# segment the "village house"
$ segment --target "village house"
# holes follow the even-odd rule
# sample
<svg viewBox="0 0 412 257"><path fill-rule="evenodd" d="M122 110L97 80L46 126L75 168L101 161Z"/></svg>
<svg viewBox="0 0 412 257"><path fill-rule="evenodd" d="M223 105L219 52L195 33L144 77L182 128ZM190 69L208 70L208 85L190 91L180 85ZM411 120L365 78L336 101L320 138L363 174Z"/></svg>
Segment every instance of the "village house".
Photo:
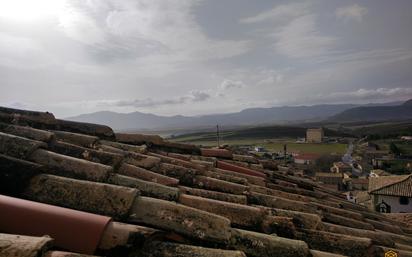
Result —
<svg viewBox="0 0 412 257"><path fill-rule="evenodd" d="M365 206L370 209L372 209L371 201L371 197L367 191L352 191L353 196L355 200L355 203Z"/></svg>
<svg viewBox="0 0 412 257"><path fill-rule="evenodd" d="M348 164L341 162L334 162L332 167L331 167L330 171L334 173L343 173L348 172L348 173L352 172L352 167Z"/></svg>
<svg viewBox="0 0 412 257"><path fill-rule="evenodd" d="M391 160L395 159L393 158L395 157L386 150L379 150L373 151L368 150L363 152L363 161L371 165L375 168L380 168L382 165L383 160L384 161Z"/></svg>
<svg viewBox="0 0 412 257"><path fill-rule="evenodd" d="M303 154L299 154L294 157L294 161L296 164L300 164L309 165L315 164L316 160L317 160L321 157L320 156L319 154L311 153L301 153Z"/></svg>
<svg viewBox="0 0 412 257"><path fill-rule="evenodd" d="M401 139L405 141L412 142L412 136L402 136Z"/></svg>
<svg viewBox="0 0 412 257"><path fill-rule="evenodd" d="M255 146L254 149L255 152L265 152L266 151L264 147L260 146Z"/></svg>
<svg viewBox="0 0 412 257"><path fill-rule="evenodd" d="M306 136L306 142L309 143L321 143L323 140L324 136L324 132L322 128L314 128L310 129L307 129Z"/></svg>
<svg viewBox="0 0 412 257"><path fill-rule="evenodd" d="M370 171L370 175L368 176L373 177L388 176L389 176L392 174L385 171L386 170L378 169L374 169Z"/></svg>
<svg viewBox="0 0 412 257"><path fill-rule="evenodd" d="M356 198L352 192L350 191L342 193L346 198L347 200L351 202L356 203Z"/></svg>
<svg viewBox="0 0 412 257"><path fill-rule="evenodd" d="M372 158L371 162L373 167L379 169L385 166L385 164L395 160L396 159L392 156L384 156L382 157L378 157Z"/></svg>
<svg viewBox="0 0 412 257"><path fill-rule="evenodd" d="M377 144L370 142L366 142L362 144L361 143L361 148L362 148L367 151L376 151L380 150L379 146Z"/></svg>
<svg viewBox="0 0 412 257"><path fill-rule="evenodd" d="M338 191L342 189L343 181L343 174L341 173L320 172L319 172L316 172L315 177L316 181L322 182L327 188L332 189L336 191Z"/></svg>
<svg viewBox="0 0 412 257"><path fill-rule="evenodd" d="M373 177L369 178L369 193L372 199L373 207L376 211L386 213L412 213L412 174L409 175L393 176Z"/></svg>
<svg viewBox="0 0 412 257"><path fill-rule="evenodd" d="M345 181L346 187L346 189L351 191L355 190L362 191L367 191L368 189L369 182L368 178L362 177L360 178L349 178Z"/></svg>

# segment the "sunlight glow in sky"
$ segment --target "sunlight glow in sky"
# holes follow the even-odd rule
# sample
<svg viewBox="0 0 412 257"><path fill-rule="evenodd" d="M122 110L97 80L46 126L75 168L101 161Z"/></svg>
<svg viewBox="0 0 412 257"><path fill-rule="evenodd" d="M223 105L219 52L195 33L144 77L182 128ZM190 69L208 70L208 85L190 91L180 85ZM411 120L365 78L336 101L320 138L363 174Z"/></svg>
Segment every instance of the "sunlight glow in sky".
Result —
<svg viewBox="0 0 412 257"><path fill-rule="evenodd" d="M0 0L0 17L18 21L35 21L40 19L44 19L48 17L58 16L61 12L64 6L64 0Z"/></svg>
<svg viewBox="0 0 412 257"><path fill-rule="evenodd" d="M0 0L0 105L34 110L51 111L60 118L98 111L132 112L137 111L166 115L193 115L239 111L246 108L329 103L360 103L400 101L412 98L412 23L412 0L387 1L383 0L298 0L294 1L280 0L76 0Z"/></svg>

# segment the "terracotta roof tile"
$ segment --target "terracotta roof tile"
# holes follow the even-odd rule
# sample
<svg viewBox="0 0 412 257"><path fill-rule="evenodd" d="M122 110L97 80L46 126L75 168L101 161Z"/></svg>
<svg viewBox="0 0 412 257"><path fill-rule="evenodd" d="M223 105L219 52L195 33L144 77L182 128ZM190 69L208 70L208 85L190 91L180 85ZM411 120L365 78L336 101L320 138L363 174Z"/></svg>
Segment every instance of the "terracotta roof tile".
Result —
<svg viewBox="0 0 412 257"><path fill-rule="evenodd" d="M97 143L99 139L98 137L76 133L69 132L65 131L53 131L53 133L58 141L59 140L69 143L81 146L90 148L94 148Z"/></svg>
<svg viewBox="0 0 412 257"><path fill-rule="evenodd" d="M201 155L205 157L216 157L232 159L232 152L226 149L207 148L206 148L202 148L201 151Z"/></svg>
<svg viewBox="0 0 412 257"><path fill-rule="evenodd" d="M412 175L404 175L402 176L395 176L371 177L369 180L369 193L374 194L388 195L397 196L401 196L412 197Z"/></svg>
<svg viewBox="0 0 412 257"><path fill-rule="evenodd" d="M107 179L113 168L110 166L101 164L68 156L59 154L49 151L41 149L38 149L30 155L29 160L38 163L47 167L49 172L53 174L76 178L87 179L93 181L103 182Z"/></svg>
<svg viewBox="0 0 412 257"><path fill-rule="evenodd" d="M163 138L159 137L161 136L153 135L133 134L120 133L116 133L116 140L121 143L123 143L135 145L152 144L161 145L163 142Z"/></svg>
<svg viewBox="0 0 412 257"><path fill-rule="evenodd" d="M208 241L221 242L227 242L230 237L230 220L226 218L190 207L168 201L145 197L138 197L135 201L129 219L132 222L136 222L152 226L169 231L174 231L189 237Z"/></svg>
<svg viewBox="0 0 412 257"><path fill-rule="evenodd" d="M235 165L222 161L217 161L217 168L236 172L248 175L259 177L266 178L266 175L263 173L259 171L253 170L248 168L242 167Z"/></svg>
<svg viewBox="0 0 412 257"><path fill-rule="evenodd" d="M139 195L139 191L136 189L100 183L78 180L57 176L41 174L33 178L24 194L29 198L33 200L46 203L74 209L110 216L119 219L127 217L135 199Z"/></svg>
<svg viewBox="0 0 412 257"><path fill-rule="evenodd" d="M53 238L56 246L78 252L92 254L94 253L99 243L104 230L111 218L93 214L34 202L0 195L0 227L3 232L14 233L33 236L40 236L47 235Z"/></svg>
<svg viewBox="0 0 412 257"><path fill-rule="evenodd" d="M242 251L231 250L217 249L188 245L166 242L154 241L146 246L146 248L141 252L143 252L142 256L147 257L158 257L181 256L185 256L208 257L216 256L223 257L247 257Z"/></svg>
<svg viewBox="0 0 412 257"><path fill-rule="evenodd" d="M103 125L88 123L63 120L56 119L56 124L54 127L55 130L58 130L84 134L92 136L96 136L103 139L113 139L114 137L114 133L112 129L110 127Z"/></svg>
<svg viewBox="0 0 412 257"><path fill-rule="evenodd" d="M308 160L316 160L320 158L320 155L319 154L311 153L304 153L300 154L294 157L295 159Z"/></svg>
<svg viewBox="0 0 412 257"><path fill-rule="evenodd" d="M44 142L32 140L26 138L0 132L0 153L8 155L13 157L25 159L29 157L33 152L40 148L47 148L47 146Z"/></svg>
<svg viewBox="0 0 412 257"><path fill-rule="evenodd" d="M341 193L326 189L316 181L288 174L290 167L279 167L278 163L255 156L237 155L226 149L201 149L197 146L167 141L158 136L135 134L118 134L116 138L111 128L101 125L60 120L55 119L52 114L0 108L0 146L0 193L54 205L70 208L72 212L83 211L90 215L100 214L124 223L110 222L103 231L102 238L94 254L106 256L196 256L200 257L221 256L231 257L258 256L361 256L378 253L387 247L409 254L412 236L405 223L368 210L364 207L347 201ZM69 257L66 253L53 251L47 253L49 257ZM403 190L407 190L409 180L402 180ZM70 229L61 229L61 234L71 234ZM39 228L47 228L46 222L39 222ZM392 186L385 185L378 190L386 190ZM6 225L0 223L0 231L4 231ZM23 210L21 215L26 215L30 212ZM59 220L51 216L50 221Z"/></svg>
<svg viewBox="0 0 412 257"><path fill-rule="evenodd" d="M131 164L123 163L120 167L116 172L119 174L128 176L136 178L161 184L168 186L176 186L179 184L179 180L171 177L159 174L143 168L132 165Z"/></svg>
<svg viewBox="0 0 412 257"><path fill-rule="evenodd" d="M18 235L2 234L0 232L0 256L5 257L36 257L41 256L51 247L53 240L52 238L46 236L40 237L35 237Z"/></svg>
<svg viewBox="0 0 412 257"><path fill-rule="evenodd" d="M53 140L55 135L51 132L43 130L33 128L26 126L21 126L3 123L0 123L0 131L10 134L38 141L49 142Z"/></svg>

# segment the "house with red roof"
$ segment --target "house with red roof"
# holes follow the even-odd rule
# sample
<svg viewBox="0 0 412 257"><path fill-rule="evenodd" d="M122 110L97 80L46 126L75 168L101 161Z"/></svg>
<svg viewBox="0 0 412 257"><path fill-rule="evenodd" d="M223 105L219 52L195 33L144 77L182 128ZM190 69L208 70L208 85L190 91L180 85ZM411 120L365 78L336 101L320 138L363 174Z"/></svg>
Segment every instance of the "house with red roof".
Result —
<svg viewBox="0 0 412 257"><path fill-rule="evenodd" d="M296 155L294 158L294 162L297 164L304 164L308 165L310 164L314 164L316 160L317 160L321 157L320 156L319 154L311 153L303 153Z"/></svg>

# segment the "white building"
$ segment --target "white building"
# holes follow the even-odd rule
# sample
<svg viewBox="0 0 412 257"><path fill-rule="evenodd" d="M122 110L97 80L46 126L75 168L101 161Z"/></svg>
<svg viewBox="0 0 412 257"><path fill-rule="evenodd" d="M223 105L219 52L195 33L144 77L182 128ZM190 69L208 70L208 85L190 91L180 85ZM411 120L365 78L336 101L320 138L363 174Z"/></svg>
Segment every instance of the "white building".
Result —
<svg viewBox="0 0 412 257"><path fill-rule="evenodd" d="M259 146L255 146L254 149L256 152L265 152L266 151L264 147Z"/></svg>
<svg viewBox="0 0 412 257"><path fill-rule="evenodd" d="M412 141L412 136L402 136L401 139L405 141Z"/></svg>
<svg viewBox="0 0 412 257"><path fill-rule="evenodd" d="M369 177L369 193L372 199L372 204L375 210L379 212L392 213L412 213L412 174L409 175L397 176Z"/></svg>

